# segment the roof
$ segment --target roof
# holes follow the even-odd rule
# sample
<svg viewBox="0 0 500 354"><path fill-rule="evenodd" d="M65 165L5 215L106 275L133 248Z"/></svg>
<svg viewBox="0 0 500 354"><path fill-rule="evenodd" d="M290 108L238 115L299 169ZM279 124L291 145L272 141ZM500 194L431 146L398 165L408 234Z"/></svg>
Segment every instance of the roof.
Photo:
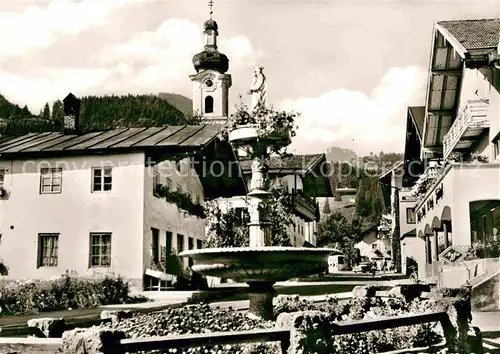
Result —
<svg viewBox="0 0 500 354"><path fill-rule="evenodd" d="M425 106L415 106L413 107L408 107L409 112L420 138L422 138L423 131L424 127L425 113Z"/></svg>
<svg viewBox="0 0 500 354"><path fill-rule="evenodd" d="M169 126L142 128L122 128L109 130L88 132L81 134L65 134L58 132L32 133L16 137L4 136L0 137L0 156L13 155L20 156L25 154L42 153L56 153L61 154L75 152L86 152L90 153L104 150L108 151L141 150L155 148L195 148L204 147L218 136L219 132L218 127L211 125L199 125L187 126Z"/></svg>
<svg viewBox="0 0 500 354"><path fill-rule="evenodd" d="M467 51L479 49L496 49L498 45L500 33L500 18L495 18L493 19L458 20L452 21L444 21L438 22L438 25L447 30Z"/></svg>
<svg viewBox="0 0 500 354"><path fill-rule="evenodd" d="M293 155L281 158L275 157L270 158L268 162L269 170L270 173L286 173L292 171L296 172L301 171L308 171L315 167L325 156L324 154L311 154L307 155ZM252 160L246 159L248 160L241 160L240 163L241 167L244 172L250 172L251 170Z"/></svg>
<svg viewBox="0 0 500 354"><path fill-rule="evenodd" d="M384 177L386 177L393 171L403 166L404 161L399 161L395 163L394 162L393 166L388 169L380 174L379 176L379 180L384 179Z"/></svg>

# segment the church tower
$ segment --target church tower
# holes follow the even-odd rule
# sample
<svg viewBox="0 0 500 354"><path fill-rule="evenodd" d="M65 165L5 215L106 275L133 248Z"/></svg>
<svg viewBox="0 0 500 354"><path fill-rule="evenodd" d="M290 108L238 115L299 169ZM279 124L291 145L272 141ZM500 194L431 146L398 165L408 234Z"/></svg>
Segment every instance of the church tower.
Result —
<svg viewBox="0 0 500 354"><path fill-rule="evenodd" d="M193 114L202 116L202 123L222 124L226 122L228 115L228 104L229 88L232 86L231 75L225 73L229 70L229 60L226 55L220 53L217 49L218 25L212 18L212 10L213 2L209 1L210 9L210 19L204 23L204 32L205 43L204 50L193 57L193 64L197 73L189 76L193 83Z"/></svg>

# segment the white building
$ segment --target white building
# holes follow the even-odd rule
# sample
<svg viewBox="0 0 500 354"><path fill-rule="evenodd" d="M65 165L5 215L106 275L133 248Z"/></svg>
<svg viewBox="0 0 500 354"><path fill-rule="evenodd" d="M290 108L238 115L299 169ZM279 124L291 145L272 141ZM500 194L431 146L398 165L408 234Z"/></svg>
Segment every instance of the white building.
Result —
<svg viewBox="0 0 500 354"><path fill-rule="evenodd" d="M189 196L193 205L201 204L205 197L240 195L246 191L243 179L234 170L234 154L229 144L217 138L218 130L211 125L119 129L85 133L78 131L78 114L66 117L70 124L64 132L29 134L17 137L1 137L0 142L0 176L2 196L0 203L0 227L1 231L0 258L8 271L1 279L42 279L60 275L68 269L83 277L91 277L113 272L122 276L139 288L149 284L148 269L165 266L165 253L200 247L205 237L205 220L193 214L196 208L180 209L172 199L157 196L153 193L157 184L164 184ZM215 160L228 164L223 177L211 175L208 167ZM65 101L65 111L78 112L79 104L74 97Z"/></svg>
<svg viewBox="0 0 500 354"><path fill-rule="evenodd" d="M434 29L426 103L423 115L423 125L416 141L420 141L420 147L409 146L407 141L406 152L420 153L420 159L405 159L404 175L414 179L400 195L400 209L406 208L406 204L411 204L415 213L414 234L411 249L418 263L420 277L437 278L441 270L443 251L450 246L465 250L475 243L481 243L486 246L497 239L500 222L500 73L498 49L500 34L500 19L484 19L480 20L447 21L436 23ZM410 173L410 165L420 165L419 173ZM407 136L412 132L407 129Z"/></svg>

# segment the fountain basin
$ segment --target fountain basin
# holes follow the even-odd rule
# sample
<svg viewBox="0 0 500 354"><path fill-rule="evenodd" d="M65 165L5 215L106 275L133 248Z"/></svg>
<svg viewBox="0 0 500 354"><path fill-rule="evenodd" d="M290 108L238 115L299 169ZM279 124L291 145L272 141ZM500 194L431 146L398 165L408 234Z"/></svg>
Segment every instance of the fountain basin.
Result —
<svg viewBox="0 0 500 354"><path fill-rule="evenodd" d="M266 140L270 143L277 143L287 145L291 143L290 131L286 130L280 131L278 130L272 133L264 134L260 131L258 124L249 124L247 125L240 125L229 133L229 141L237 145L243 145L253 143L259 140Z"/></svg>
<svg viewBox="0 0 500 354"><path fill-rule="evenodd" d="M328 257L332 254L342 254L337 249L319 248L275 247L241 247L239 248L210 248L185 251L180 253L180 257L191 257L194 263L192 270L203 275L208 276L234 279L239 282L273 282L285 281L293 278L316 274L324 272L328 266Z"/></svg>

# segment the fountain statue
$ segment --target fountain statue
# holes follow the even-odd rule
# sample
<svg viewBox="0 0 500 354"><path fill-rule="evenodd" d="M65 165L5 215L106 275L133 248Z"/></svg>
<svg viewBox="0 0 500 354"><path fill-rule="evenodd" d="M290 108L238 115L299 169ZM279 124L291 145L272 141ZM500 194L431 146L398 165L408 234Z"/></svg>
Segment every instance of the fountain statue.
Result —
<svg viewBox="0 0 500 354"><path fill-rule="evenodd" d="M249 92L252 98L251 105L252 112L256 110L260 107L265 107L267 96L267 85L266 78L263 72L264 67L256 67L253 74L253 81L251 86Z"/></svg>
<svg viewBox="0 0 500 354"><path fill-rule="evenodd" d="M291 141L290 131L262 132L258 124L237 125L229 134L229 139L234 148L246 147L253 159L252 172L248 195L250 220L249 225L249 247L221 248L210 248L184 251L179 255L183 257L191 257L194 263L192 270L207 276L228 278L247 283L250 303L249 312L254 315L267 319L273 319L273 298L275 294L274 284L279 281L284 281L294 278L321 273L327 269L328 256L332 254L341 254L337 250L321 248L283 247L271 246L271 223L269 219L270 212L266 204L270 197L267 160L272 147L277 146L289 145ZM257 67L254 73L254 81L249 92L252 96L252 113L260 107L264 107L267 92L265 78L262 72L263 67Z"/></svg>

